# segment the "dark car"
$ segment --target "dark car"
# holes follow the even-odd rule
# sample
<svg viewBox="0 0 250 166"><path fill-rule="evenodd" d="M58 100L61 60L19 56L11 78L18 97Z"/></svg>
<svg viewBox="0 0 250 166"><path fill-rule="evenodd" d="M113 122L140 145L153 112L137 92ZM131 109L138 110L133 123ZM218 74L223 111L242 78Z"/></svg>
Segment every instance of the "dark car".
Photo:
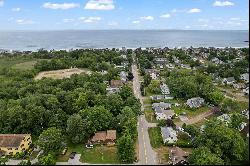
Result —
<svg viewBox="0 0 250 166"><path fill-rule="evenodd" d="M76 154L76 152L72 152L70 155L70 159L74 159L74 158Z"/></svg>

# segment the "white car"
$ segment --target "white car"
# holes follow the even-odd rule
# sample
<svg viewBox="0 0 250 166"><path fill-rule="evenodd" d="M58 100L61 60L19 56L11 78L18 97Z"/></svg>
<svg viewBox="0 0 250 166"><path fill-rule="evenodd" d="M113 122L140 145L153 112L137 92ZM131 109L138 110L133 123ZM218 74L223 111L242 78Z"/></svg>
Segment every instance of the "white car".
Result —
<svg viewBox="0 0 250 166"><path fill-rule="evenodd" d="M86 144L86 148L91 149L93 148L93 145L91 144L87 145Z"/></svg>

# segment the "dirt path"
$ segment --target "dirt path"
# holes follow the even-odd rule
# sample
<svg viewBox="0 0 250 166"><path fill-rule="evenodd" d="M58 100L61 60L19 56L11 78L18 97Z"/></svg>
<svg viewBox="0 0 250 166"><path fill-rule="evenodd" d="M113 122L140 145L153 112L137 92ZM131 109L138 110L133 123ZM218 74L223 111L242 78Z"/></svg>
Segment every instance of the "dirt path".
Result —
<svg viewBox="0 0 250 166"><path fill-rule="evenodd" d="M210 111L200 114L192 118L187 120L188 121L181 122L177 122L176 125L177 126L181 127L185 122L188 126L189 125L194 124L202 120L207 117L211 116L213 113L213 112L211 109Z"/></svg>

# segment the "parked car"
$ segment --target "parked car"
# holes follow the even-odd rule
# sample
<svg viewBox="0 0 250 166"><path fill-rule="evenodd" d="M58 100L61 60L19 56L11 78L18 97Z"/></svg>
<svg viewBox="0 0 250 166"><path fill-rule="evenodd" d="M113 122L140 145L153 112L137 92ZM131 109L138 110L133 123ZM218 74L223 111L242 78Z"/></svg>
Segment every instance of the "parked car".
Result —
<svg viewBox="0 0 250 166"><path fill-rule="evenodd" d="M70 159L74 159L74 158L76 154L76 152L72 152L70 155Z"/></svg>
<svg viewBox="0 0 250 166"><path fill-rule="evenodd" d="M65 155L68 149L69 148L65 147L62 152L61 155Z"/></svg>
<svg viewBox="0 0 250 166"><path fill-rule="evenodd" d="M91 144L86 144L86 148L91 149L93 148L93 145Z"/></svg>

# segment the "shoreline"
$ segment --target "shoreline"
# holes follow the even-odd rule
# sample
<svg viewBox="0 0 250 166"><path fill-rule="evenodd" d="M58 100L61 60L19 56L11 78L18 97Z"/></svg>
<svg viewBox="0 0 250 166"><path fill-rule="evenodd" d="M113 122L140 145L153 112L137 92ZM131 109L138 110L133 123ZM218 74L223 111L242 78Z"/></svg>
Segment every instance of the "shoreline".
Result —
<svg viewBox="0 0 250 166"><path fill-rule="evenodd" d="M27 51L36 52L41 49L48 51L53 51L51 50L60 51L72 51L82 49L94 49L98 50L105 49L117 49L122 50L123 47L103 47L97 48L99 47L93 48L88 47L84 48L72 48L68 49L64 48L60 49L48 49L44 48L30 49L32 50L26 49L19 50L17 49L10 49L0 48L0 53L3 52L7 52L11 53L16 51L19 52L25 52ZM150 48L157 49L162 49L166 48L173 49L188 49L192 47L193 49L204 48L209 48L222 49L231 48L236 49L249 48L249 45L245 45L247 46L240 46L242 47L236 46L232 47L228 47L214 46L215 47L207 46L195 47L191 46L187 47L178 46L174 47L142 47L125 47L126 49L130 49L135 50L139 48L143 49L141 50L152 49Z"/></svg>

